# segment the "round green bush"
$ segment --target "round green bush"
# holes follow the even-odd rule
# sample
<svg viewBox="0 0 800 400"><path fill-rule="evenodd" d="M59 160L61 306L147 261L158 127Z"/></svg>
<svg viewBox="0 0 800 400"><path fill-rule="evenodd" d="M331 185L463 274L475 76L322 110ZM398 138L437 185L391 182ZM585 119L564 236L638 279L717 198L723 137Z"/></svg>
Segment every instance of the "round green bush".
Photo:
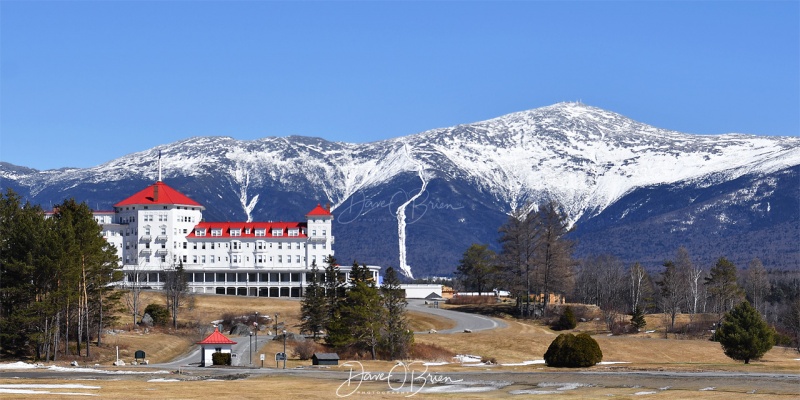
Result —
<svg viewBox="0 0 800 400"><path fill-rule="evenodd" d="M569 330L574 329L577 325L577 320L571 307L567 306L556 323L551 327L555 330Z"/></svg>
<svg viewBox="0 0 800 400"><path fill-rule="evenodd" d="M168 309L164 306L159 304L154 303L149 305L144 309L144 314L149 314L153 321L153 326L164 326L168 324L170 317Z"/></svg>
<svg viewBox="0 0 800 400"><path fill-rule="evenodd" d="M564 367L573 368L593 366L602 360L602 352L598 344L592 337L585 333L574 335L568 333L566 334L561 334L552 342L544 355L544 359L547 365L553 367Z"/></svg>

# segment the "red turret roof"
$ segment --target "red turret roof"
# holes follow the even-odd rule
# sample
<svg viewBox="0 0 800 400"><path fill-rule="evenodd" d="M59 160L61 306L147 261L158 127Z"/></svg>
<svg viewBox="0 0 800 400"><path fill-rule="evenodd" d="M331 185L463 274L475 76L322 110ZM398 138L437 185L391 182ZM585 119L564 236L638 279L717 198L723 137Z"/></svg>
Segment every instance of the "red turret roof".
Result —
<svg viewBox="0 0 800 400"><path fill-rule="evenodd" d="M119 207L131 205L150 205L154 204L171 205L185 205L203 207L200 204L160 181L159 181L124 200L116 204L115 207Z"/></svg>
<svg viewBox="0 0 800 400"><path fill-rule="evenodd" d="M215 331L203 340L196 344L236 344L237 342L231 340L219 332L218 328L215 326Z"/></svg>
<svg viewBox="0 0 800 400"><path fill-rule="evenodd" d="M319 203L314 209L309 212L306 216L332 216L329 209L322 207Z"/></svg>

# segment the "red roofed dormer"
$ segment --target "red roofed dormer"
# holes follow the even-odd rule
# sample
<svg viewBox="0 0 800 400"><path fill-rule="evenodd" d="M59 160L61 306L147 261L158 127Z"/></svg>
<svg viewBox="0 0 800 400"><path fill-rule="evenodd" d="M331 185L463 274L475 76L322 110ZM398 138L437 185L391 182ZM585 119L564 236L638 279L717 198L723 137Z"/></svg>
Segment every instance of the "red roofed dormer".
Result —
<svg viewBox="0 0 800 400"><path fill-rule="evenodd" d="M332 215L330 211L330 206L324 207L319 204L315 207L315 208L306 214L306 217L332 217Z"/></svg>
<svg viewBox="0 0 800 400"><path fill-rule="evenodd" d="M160 181L159 181L114 205L114 207L119 207L133 205L151 205L155 204L168 205L182 205L199 207L204 210L204 207L195 201Z"/></svg>
<svg viewBox="0 0 800 400"><path fill-rule="evenodd" d="M231 340L218 331L218 327L215 326L215 331L203 340L196 343L198 344L237 344L237 342Z"/></svg>

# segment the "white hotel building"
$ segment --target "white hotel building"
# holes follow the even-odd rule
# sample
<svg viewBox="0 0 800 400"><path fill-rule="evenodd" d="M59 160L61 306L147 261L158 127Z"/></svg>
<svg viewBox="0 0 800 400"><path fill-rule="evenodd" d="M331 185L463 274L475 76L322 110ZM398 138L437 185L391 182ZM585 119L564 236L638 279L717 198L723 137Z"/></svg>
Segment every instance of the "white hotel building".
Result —
<svg viewBox="0 0 800 400"><path fill-rule="evenodd" d="M326 256L334 254L332 228L333 216L329 209L318 205L306 214L306 222L205 222L202 216L203 206L159 180L146 188L114 205L113 218L108 222L101 213L95 213L97 218L102 218L104 236L117 247L125 277L125 284L156 288L163 287L164 271L183 264L190 292L267 297L301 297L308 280L312 263L316 262L320 272L324 269ZM351 267L342 265L339 270L348 279ZM377 282L379 266L368 266Z"/></svg>

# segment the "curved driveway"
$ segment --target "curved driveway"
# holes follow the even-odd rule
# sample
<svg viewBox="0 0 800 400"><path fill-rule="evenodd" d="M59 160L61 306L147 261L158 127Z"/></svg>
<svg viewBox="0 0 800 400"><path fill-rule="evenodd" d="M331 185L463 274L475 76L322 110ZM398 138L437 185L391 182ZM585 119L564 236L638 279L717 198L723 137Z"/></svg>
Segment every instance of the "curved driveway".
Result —
<svg viewBox="0 0 800 400"><path fill-rule="evenodd" d="M409 299L407 309L410 310L425 313L452 320L456 322L456 326L451 329L437 331L437 333L446 334L463 332L466 328L473 332L494 329L507 326L503 321L496 319L480 315L439 308L433 308L431 300L427 306L424 300ZM414 332L419 334L428 332Z"/></svg>

